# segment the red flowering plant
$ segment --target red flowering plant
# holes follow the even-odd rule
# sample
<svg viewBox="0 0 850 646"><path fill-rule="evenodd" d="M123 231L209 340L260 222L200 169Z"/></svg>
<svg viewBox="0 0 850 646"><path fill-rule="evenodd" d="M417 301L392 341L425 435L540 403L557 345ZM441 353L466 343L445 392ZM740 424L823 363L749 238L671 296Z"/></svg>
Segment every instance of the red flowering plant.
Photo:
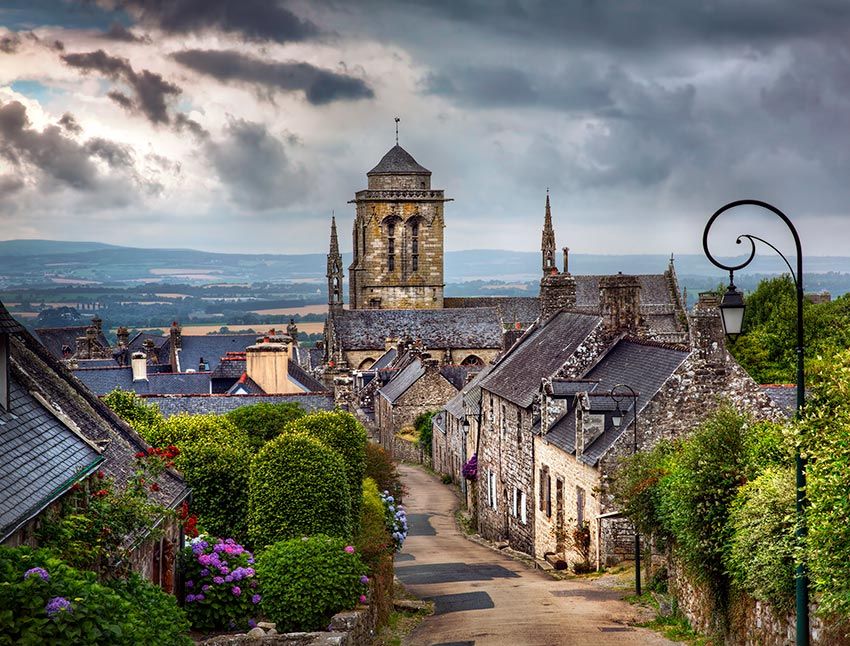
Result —
<svg viewBox="0 0 850 646"><path fill-rule="evenodd" d="M50 510L44 517L38 532L38 539L42 546L52 549L73 567L95 571L102 578L125 576L129 568L128 554L142 537L157 538L162 535L163 522L154 527L160 519L179 516L155 500L155 494L160 488L157 479L165 469L173 465L173 459L177 454L176 446L163 449L153 448L137 453L133 472L124 487L117 486L113 478L100 471L75 484L59 506ZM190 519L187 508L186 523Z"/></svg>

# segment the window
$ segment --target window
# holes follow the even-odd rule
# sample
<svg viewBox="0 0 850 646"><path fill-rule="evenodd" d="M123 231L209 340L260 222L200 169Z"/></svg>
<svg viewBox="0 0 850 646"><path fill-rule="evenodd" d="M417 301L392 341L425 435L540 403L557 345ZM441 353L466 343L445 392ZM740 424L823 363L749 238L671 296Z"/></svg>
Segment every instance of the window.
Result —
<svg viewBox="0 0 850 646"><path fill-rule="evenodd" d="M411 225L411 267L413 272L418 271L419 263L419 221L414 221Z"/></svg>
<svg viewBox="0 0 850 646"><path fill-rule="evenodd" d="M551 491L551 476L547 471L546 480L546 490L545 494L546 504L546 510L545 508L547 518L551 518L552 514Z"/></svg>
<svg viewBox="0 0 850 646"><path fill-rule="evenodd" d="M545 480L548 473L548 467L544 466L539 469L539 480L538 503L538 510L543 512L545 503L544 496L545 498Z"/></svg>
<svg viewBox="0 0 850 646"><path fill-rule="evenodd" d="M395 222L391 220L387 225L387 240L388 244L387 251L387 263L388 271L391 272L395 270Z"/></svg>
<svg viewBox="0 0 850 646"><path fill-rule="evenodd" d="M576 500L577 506L576 513L577 523L580 528L585 523L585 490L580 487L576 487Z"/></svg>
<svg viewBox="0 0 850 646"><path fill-rule="evenodd" d="M488 500L489 506L493 509L497 509L496 490L496 479L494 471L488 470Z"/></svg>
<svg viewBox="0 0 850 646"><path fill-rule="evenodd" d="M526 499L525 492L517 488L514 489L513 510L513 516L519 519L522 524L527 524Z"/></svg>
<svg viewBox="0 0 850 646"><path fill-rule="evenodd" d="M506 408L505 404L501 404L501 426L503 438L507 431L507 415Z"/></svg>
<svg viewBox="0 0 850 646"><path fill-rule="evenodd" d="M548 466L544 466L540 469L539 478L539 503L538 507L539 511L545 512L547 517L551 517L551 476Z"/></svg>

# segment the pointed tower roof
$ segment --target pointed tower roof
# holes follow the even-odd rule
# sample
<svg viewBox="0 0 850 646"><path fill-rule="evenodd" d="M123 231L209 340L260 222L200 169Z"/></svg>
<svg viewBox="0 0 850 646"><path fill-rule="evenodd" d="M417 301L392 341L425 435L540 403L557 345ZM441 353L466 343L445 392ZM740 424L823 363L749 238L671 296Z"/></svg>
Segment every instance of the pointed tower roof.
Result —
<svg viewBox="0 0 850 646"><path fill-rule="evenodd" d="M545 208L544 227L544 232L553 232L549 191L547 188Z"/></svg>
<svg viewBox="0 0 850 646"><path fill-rule="evenodd" d="M339 256L339 250L337 230L335 220L335 216L332 216L332 220L330 240L330 247L329 254L332 256Z"/></svg>
<svg viewBox="0 0 850 646"><path fill-rule="evenodd" d="M386 153L378 164L371 170L367 174L367 176L378 175L431 175L432 172L422 166L405 150L400 145L396 144Z"/></svg>

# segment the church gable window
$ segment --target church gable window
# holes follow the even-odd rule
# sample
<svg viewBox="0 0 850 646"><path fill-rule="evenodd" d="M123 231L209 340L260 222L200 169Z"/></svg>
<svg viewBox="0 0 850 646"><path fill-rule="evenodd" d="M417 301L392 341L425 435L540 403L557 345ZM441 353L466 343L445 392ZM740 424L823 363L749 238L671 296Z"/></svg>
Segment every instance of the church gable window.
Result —
<svg viewBox="0 0 850 646"><path fill-rule="evenodd" d="M396 224L394 220L390 220L387 224L387 269L391 272L395 270L395 238Z"/></svg>
<svg viewBox="0 0 850 646"><path fill-rule="evenodd" d="M413 273L419 270L419 224L418 220L414 220L410 225L411 233L411 266Z"/></svg>

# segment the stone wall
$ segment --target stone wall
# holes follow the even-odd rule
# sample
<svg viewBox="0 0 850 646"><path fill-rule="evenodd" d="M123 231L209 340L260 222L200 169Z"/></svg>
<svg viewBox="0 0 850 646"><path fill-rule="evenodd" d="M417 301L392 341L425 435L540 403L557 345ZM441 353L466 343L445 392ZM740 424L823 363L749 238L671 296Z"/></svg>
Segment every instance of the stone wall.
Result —
<svg viewBox="0 0 850 646"><path fill-rule="evenodd" d="M422 464L430 468L432 464L431 456L416 442L395 436L392 440L390 452L395 461Z"/></svg>
<svg viewBox="0 0 850 646"><path fill-rule="evenodd" d="M424 374L400 396L395 401L391 403L378 393L375 400L376 418L382 439L391 437L403 429L412 426L416 418L424 412L440 410L458 392L453 385L440 375L438 366L428 366Z"/></svg>
<svg viewBox="0 0 850 646"><path fill-rule="evenodd" d="M533 440L531 432L532 411L519 406L482 388L482 411L484 423L482 427L478 457L479 465L479 477L484 495L478 497L478 525L481 535L490 540L507 539L513 548L531 555L534 548L534 534L535 512ZM496 474L496 509L488 502L487 470ZM514 502L517 490L525 495L525 523L522 519L522 513L515 513Z"/></svg>

